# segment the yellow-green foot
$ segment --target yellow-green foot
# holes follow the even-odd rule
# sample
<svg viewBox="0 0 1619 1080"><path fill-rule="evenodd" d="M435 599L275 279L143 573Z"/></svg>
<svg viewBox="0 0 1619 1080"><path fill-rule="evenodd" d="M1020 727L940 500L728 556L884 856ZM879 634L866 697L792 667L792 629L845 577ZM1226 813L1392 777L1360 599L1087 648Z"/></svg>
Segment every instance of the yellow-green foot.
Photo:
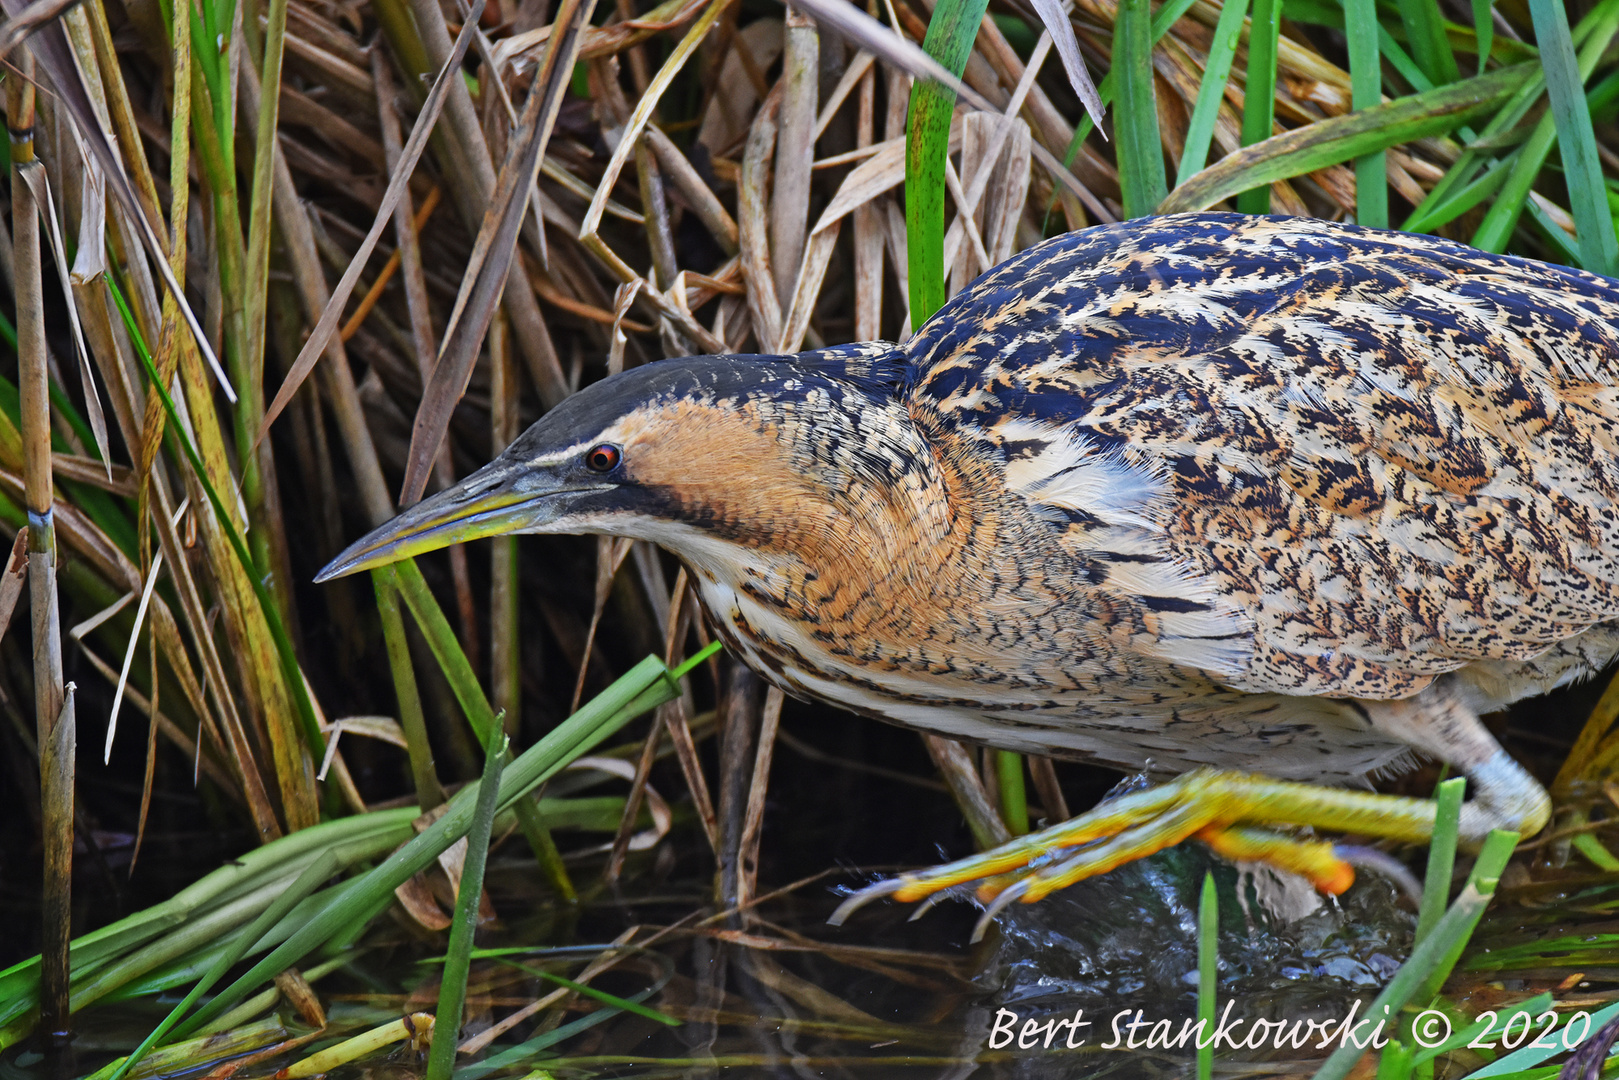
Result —
<svg viewBox="0 0 1619 1080"><path fill-rule="evenodd" d="M1056 890L1191 839L1200 840L1225 857L1267 864L1308 878L1321 892L1336 896L1354 881L1353 863L1385 869L1409 889L1414 884L1395 861L1379 853L1288 836L1274 829L1303 827L1422 843L1431 836L1436 810L1432 801L1284 782L1249 774L1203 769L1108 802L1069 821L943 866L882 881L851 895L829 920L838 925L863 904L887 895L902 901L922 900L954 886L977 881L976 895L987 909L974 935L975 941L995 914L1013 901L1034 902ZM1482 790L1464 817L1463 840L1479 841L1489 827L1514 825L1514 808L1495 804Z"/></svg>

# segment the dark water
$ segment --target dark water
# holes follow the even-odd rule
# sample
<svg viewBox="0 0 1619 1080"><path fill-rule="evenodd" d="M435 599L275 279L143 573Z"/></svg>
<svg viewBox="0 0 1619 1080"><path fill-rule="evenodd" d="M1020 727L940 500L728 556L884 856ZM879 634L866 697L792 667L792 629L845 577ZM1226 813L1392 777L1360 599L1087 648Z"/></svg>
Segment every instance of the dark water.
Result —
<svg viewBox="0 0 1619 1080"><path fill-rule="evenodd" d="M760 906L754 919L701 925L688 917L704 903L700 891L673 878L637 897L600 895L570 914L536 894L529 864L498 859L489 883L501 924L480 934L480 945L497 946L563 939L606 941L629 927L685 923L592 984L622 996L664 982L653 1003L683 1022L677 1029L622 1014L539 1053L566 1055L552 1062L532 1054L486 1076L526 1076L539 1065L559 1075L918 1076L954 1077L1180 1076L1188 1069L1192 1051L1119 1044L1114 1017L1169 1020L1176 1031L1195 1009L1197 901L1205 872L1213 870L1220 894L1220 1005L1231 1002L1230 1020L1341 1018L1358 996L1368 1003L1404 954L1412 920L1387 883L1369 877L1335 903L1218 862L1194 844L1006 912L984 943L967 944L978 908L949 900L913 923L909 906L879 902L837 929L824 922L849 879L822 881ZM436 968L419 963L443 941L382 919L347 965L319 984L334 1030L346 1035L434 1005ZM74 1074L88 1071L137 1040L166 1008L150 1002L96 1008L83 1015ZM470 1036L555 987L507 965L485 961L474 966ZM1222 1050L1222 1074L1306 1067L1325 1052L1323 1050ZM335 1070L341 1080L401 1080L420 1071L420 1058L399 1047L391 1057ZM491 1052L534 1038L559 1022L576 1021L596 1007L587 1001L565 1015L553 1012L514 1027ZM11 1053L0 1080L42 1080L47 1074L37 1056ZM1049 1047L1024 1027L1078 1015L1089 1028L1060 1028ZM534 954L517 961L577 976L579 960ZM242 1075L266 1075L335 1037L247 1069ZM655 855L640 868L642 883L657 875Z"/></svg>
<svg viewBox="0 0 1619 1080"><path fill-rule="evenodd" d="M1240 1045L1258 1020L1327 1025L1368 1004L1408 952L1413 917L1391 884L1368 872L1339 900L1320 899L1307 886L1223 863L1193 842L1004 913L983 943L968 942L979 909L966 900L948 900L912 923L913 906L879 900L838 929L824 921L848 889L865 884L884 868L930 863L971 849L949 797L931 788L875 778L781 749L773 772L760 892L819 873L814 881L759 905L745 918L710 920L713 860L689 822L653 851L634 856L616 890L599 885L600 857L580 858L571 868L586 897L576 910L552 900L519 843L496 852L487 883L499 921L478 935L483 947L607 943L634 927L645 948L591 981L597 988L627 996L661 985L648 1002L681 1022L677 1028L621 1013L491 1071L462 1072L459 1080L532 1074L626 1076L1156 1077L1189 1075L1192 1050L1147 1044L1160 1021L1176 1034L1195 1009L1198 899L1205 874L1213 871L1220 903L1218 1003ZM435 1004L436 968L420 962L442 950L444 937L384 915L340 966L316 985L333 1027L317 1043L241 1070L240 1077L265 1076L318 1047ZM910 733L789 708L785 728L813 748L927 778L926 758ZM165 1000L95 1006L80 1015L80 1033L62 1077L83 1076L137 1041L173 1003ZM530 973L492 960L474 965L468 1038L556 988ZM1278 1047L1270 1037L1216 1054L1217 1075L1309 1074L1327 1053L1314 1045ZM496 1040L484 1058L592 1016L598 1003L586 1000L525 1019ZM332 1072L340 1080L404 1080L422 1066L407 1048ZM0 1080L53 1080L39 1056L24 1049L0 1055ZM1063 769L1073 803L1087 806L1115 777ZM577 977L582 959L534 953L514 960ZM676 773L660 765L654 783L673 797L681 788ZM558 834L564 850L582 848L602 837ZM183 849L153 847L154 863ZM288 1033L307 1030L283 1009Z"/></svg>

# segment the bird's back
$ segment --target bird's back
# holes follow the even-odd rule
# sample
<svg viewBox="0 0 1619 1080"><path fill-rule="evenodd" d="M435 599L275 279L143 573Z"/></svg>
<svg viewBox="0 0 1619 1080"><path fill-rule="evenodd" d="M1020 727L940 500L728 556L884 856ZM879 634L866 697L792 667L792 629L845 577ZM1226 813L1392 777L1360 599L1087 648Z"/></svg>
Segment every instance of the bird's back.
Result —
<svg viewBox="0 0 1619 1080"><path fill-rule="evenodd" d="M1614 655L1619 603L1619 283L1575 270L1493 255L1437 239L1301 220L1207 214L1158 218L1087 230L1034 247L988 273L939 312L905 348L913 367L908 407L947 472L986 471L1033 517L1100 605L1101 646L1246 692L1378 699L1411 695L1442 673L1458 670L1483 708L1589 673Z"/></svg>

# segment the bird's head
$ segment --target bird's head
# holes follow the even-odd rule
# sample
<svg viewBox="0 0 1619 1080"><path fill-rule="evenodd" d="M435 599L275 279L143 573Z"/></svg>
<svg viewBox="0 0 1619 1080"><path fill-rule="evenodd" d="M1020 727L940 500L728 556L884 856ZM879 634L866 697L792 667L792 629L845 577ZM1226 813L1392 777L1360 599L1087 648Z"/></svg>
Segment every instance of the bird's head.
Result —
<svg viewBox="0 0 1619 1080"><path fill-rule="evenodd" d="M753 546L782 542L825 517L827 498L849 485L854 474L882 469L883 454L857 453L871 439L904 441L905 413L895 394L904 363L866 347L864 352L805 354L796 357L706 356L663 361L632 369L587 387L547 413L490 464L411 508L350 546L317 575L320 582L472 539L516 533L598 533L652 540L694 564L716 559L715 544Z"/></svg>

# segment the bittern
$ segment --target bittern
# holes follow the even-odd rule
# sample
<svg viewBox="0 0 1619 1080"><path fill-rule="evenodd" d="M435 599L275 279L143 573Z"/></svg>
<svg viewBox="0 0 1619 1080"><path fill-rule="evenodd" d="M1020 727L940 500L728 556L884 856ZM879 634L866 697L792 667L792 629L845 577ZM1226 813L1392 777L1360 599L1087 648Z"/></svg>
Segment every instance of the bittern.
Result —
<svg viewBox="0 0 1619 1080"><path fill-rule="evenodd" d="M1479 843L1493 827L1536 833L1551 812L1545 790L1497 744L1478 716L1598 672L1619 652L1619 282L1426 237L1296 219L1194 213L1093 228L1039 243L982 276L903 344L853 344L786 356L704 356L655 362L594 383L546 414L492 463L351 546L319 580L474 538L507 533L599 533L654 541L685 564L717 632L738 657L783 691L891 722L999 748L1181 775L980 855L882 883L857 895L915 899L973 880L994 911L1193 837L1230 857L1267 859L1338 893L1354 876L1339 849L1286 832L1296 826L1420 842L1432 835L1433 803L1346 789L1429 755L1467 774L1462 839Z"/></svg>

